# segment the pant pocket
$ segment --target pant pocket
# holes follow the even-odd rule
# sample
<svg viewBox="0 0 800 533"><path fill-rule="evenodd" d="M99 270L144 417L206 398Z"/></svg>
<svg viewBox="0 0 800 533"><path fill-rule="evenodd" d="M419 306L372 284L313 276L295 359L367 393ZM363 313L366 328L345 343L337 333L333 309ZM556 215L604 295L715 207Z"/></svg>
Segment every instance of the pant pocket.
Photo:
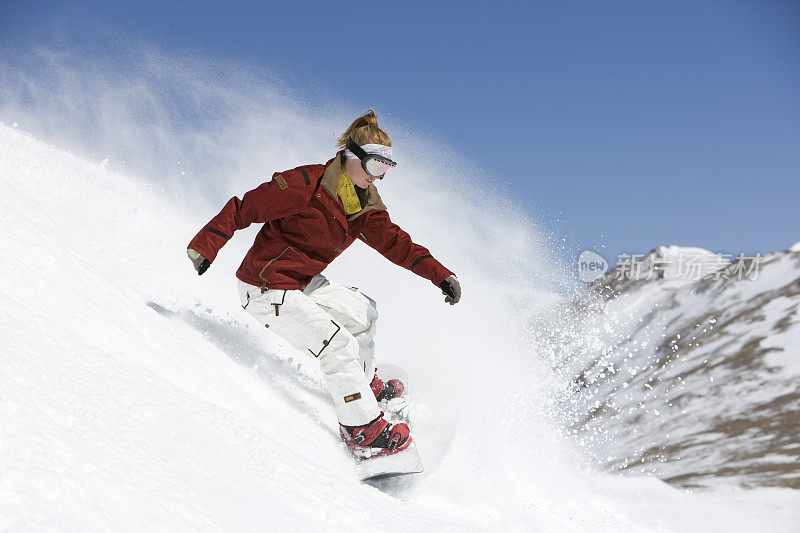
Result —
<svg viewBox="0 0 800 533"><path fill-rule="evenodd" d="M239 280L238 285L238 290L240 298L240 304L244 309L248 309L252 299L254 298L256 292L259 292L259 288L249 284L247 284Z"/></svg>
<svg viewBox="0 0 800 533"><path fill-rule="evenodd" d="M330 284L314 292L311 296L315 303L330 313L333 317L341 320L350 328L363 329L369 326L370 322L369 310L371 306L370 302L366 296L355 290L339 285Z"/></svg>
<svg viewBox="0 0 800 533"><path fill-rule="evenodd" d="M280 312L280 307L285 304L286 298L287 290L269 290L263 293L259 287L240 282L239 289L240 301L242 308L255 315L264 315L269 314L279 316Z"/></svg>
<svg viewBox="0 0 800 533"><path fill-rule="evenodd" d="M275 317L280 316L281 307L286 304L286 297L288 290L270 290L265 293L266 299L268 303L273 309Z"/></svg>

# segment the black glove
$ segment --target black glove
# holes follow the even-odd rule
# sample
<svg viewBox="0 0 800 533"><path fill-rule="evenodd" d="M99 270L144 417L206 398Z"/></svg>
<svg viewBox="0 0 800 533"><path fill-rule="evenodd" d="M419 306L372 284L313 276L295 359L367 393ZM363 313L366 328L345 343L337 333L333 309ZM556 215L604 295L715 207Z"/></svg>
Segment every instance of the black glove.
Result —
<svg viewBox="0 0 800 533"><path fill-rule="evenodd" d="M197 271L198 275L202 275L210 266L211 263L203 255L196 251L190 248L187 249L187 254L192 262L196 271Z"/></svg>
<svg viewBox="0 0 800 533"><path fill-rule="evenodd" d="M461 296L461 289L460 284L455 276L456 275L449 275L439 286L446 297L444 301L453 305L459 301Z"/></svg>

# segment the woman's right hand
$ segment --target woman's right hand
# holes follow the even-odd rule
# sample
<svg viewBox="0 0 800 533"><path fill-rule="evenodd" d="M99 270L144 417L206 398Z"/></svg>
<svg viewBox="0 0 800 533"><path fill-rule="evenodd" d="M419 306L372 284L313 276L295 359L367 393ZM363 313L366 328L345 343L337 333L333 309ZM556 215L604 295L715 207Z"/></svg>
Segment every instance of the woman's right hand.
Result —
<svg viewBox="0 0 800 533"><path fill-rule="evenodd" d="M202 275L210 266L210 262L203 255L191 248L187 248L187 254L192 262L196 271L197 271L198 275Z"/></svg>
<svg viewBox="0 0 800 533"><path fill-rule="evenodd" d="M439 286L443 293L446 297L444 301L452 306L460 300L461 294L461 289L460 284L455 276L456 275L450 275Z"/></svg>

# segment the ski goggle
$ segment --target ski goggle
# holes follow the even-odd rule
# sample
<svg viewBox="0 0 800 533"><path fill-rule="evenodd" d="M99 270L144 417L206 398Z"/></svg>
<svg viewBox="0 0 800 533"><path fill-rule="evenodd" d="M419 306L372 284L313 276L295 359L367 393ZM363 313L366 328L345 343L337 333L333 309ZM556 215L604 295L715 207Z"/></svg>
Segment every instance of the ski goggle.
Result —
<svg viewBox="0 0 800 533"><path fill-rule="evenodd" d="M359 158L362 167L367 174L374 178L381 179L398 165L395 161L377 154L368 153L351 139L347 140L346 149L351 151L355 156Z"/></svg>

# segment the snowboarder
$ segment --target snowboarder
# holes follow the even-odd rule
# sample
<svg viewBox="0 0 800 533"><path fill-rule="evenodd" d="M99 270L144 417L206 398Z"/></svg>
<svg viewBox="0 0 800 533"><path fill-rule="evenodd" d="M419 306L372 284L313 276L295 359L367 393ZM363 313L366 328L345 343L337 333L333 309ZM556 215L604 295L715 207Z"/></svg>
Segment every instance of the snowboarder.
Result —
<svg viewBox="0 0 800 533"><path fill-rule="evenodd" d="M451 306L460 300L461 289L456 276L391 220L373 181L384 178L397 164L392 159L391 139L378 125L376 114L371 110L356 119L337 141L339 151L327 163L306 165L272 175L272 179L239 197L232 197L223 208L189 243L187 252L199 275L205 272L234 232L255 223L264 223L236 274L242 307L260 322L299 350L319 360L337 414L342 438L357 457L392 454L408 448L412 441L407 423L388 423L378 404L405 393L403 383L396 379L382 380L376 372L374 352L375 325L378 316L375 301L361 293L325 278L320 272L358 238L393 262L432 282L441 289Z"/></svg>

